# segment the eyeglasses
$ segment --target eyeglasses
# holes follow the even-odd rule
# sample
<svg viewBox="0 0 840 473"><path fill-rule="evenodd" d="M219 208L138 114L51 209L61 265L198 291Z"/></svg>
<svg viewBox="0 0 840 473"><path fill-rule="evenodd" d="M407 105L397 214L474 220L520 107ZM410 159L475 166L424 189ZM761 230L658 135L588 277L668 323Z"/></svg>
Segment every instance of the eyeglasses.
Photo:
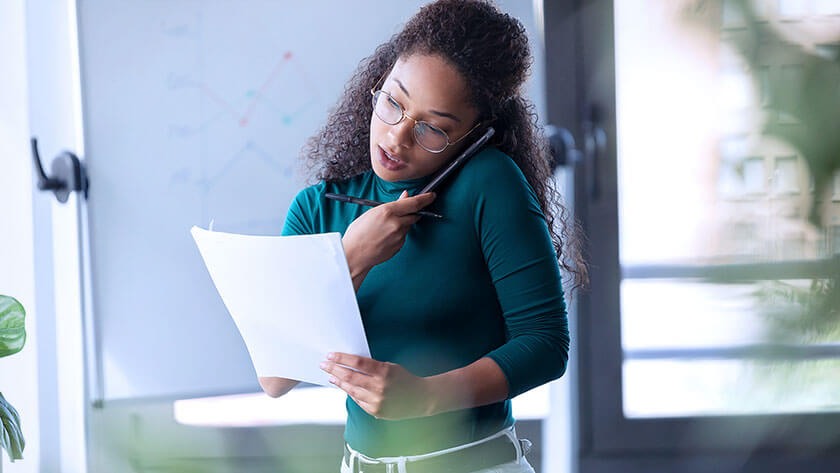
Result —
<svg viewBox="0 0 840 473"><path fill-rule="evenodd" d="M435 153L440 153L448 147L457 143L467 136L481 124L481 121L456 141L450 142L448 135L441 129L425 121L419 121L409 116L405 112L404 107L389 94L383 90L376 90L384 76L377 82L371 90L373 109L378 118L389 125L395 125L399 123L406 117L414 121L413 133L416 143L428 152Z"/></svg>

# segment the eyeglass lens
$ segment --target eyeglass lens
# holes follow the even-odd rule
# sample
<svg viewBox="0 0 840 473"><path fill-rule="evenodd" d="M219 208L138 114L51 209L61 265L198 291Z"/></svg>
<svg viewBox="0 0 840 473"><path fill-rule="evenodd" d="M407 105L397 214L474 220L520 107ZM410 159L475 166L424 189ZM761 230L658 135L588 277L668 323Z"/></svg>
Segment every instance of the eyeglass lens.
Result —
<svg viewBox="0 0 840 473"><path fill-rule="evenodd" d="M420 121L416 121L413 130L414 136L418 144L429 152L439 152L446 148L448 144L448 137L444 131L426 122ZM382 90L377 90L373 96L373 106L375 114L384 122L391 125L399 123L403 117L403 108L394 98Z"/></svg>

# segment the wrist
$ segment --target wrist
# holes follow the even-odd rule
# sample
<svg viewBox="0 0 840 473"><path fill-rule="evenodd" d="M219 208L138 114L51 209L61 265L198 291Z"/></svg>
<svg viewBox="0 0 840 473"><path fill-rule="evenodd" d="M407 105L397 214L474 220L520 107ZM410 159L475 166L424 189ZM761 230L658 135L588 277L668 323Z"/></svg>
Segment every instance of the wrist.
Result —
<svg viewBox="0 0 840 473"><path fill-rule="evenodd" d="M421 378L425 388L421 391L425 393L426 404L424 407L424 416L429 416L444 412L443 406L444 402L444 396L442 392L442 388L439 375Z"/></svg>
<svg viewBox="0 0 840 473"><path fill-rule="evenodd" d="M358 254L358 252L355 247L342 237L342 242L351 278L354 279L365 274L369 271L370 267L364 263Z"/></svg>
<svg viewBox="0 0 840 473"><path fill-rule="evenodd" d="M427 400L425 408L425 415L430 416L462 408L462 400L457 399L456 393L458 392L457 387L453 384L454 380L445 373L423 378L425 398Z"/></svg>

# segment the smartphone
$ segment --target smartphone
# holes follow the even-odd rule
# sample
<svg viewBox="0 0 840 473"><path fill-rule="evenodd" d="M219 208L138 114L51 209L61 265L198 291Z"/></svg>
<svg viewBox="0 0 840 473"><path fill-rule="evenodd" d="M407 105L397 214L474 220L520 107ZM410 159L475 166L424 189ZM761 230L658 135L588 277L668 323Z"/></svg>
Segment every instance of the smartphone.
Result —
<svg viewBox="0 0 840 473"><path fill-rule="evenodd" d="M495 132L494 128L488 127L484 134L471 145L462 152L459 156L443 169L422 189L414 195L419 195L424 193L433 191L445 178L470 158L492 137Z"/></svg>

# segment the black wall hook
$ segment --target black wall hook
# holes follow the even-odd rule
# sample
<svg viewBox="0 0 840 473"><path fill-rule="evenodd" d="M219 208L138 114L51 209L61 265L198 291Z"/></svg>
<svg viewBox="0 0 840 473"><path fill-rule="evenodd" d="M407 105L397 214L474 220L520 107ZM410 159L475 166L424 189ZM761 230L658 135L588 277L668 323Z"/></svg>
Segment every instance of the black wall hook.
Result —
<svg viewBox="0 0 840 473"><path fill-rule="evenodd" d="M82 191L86 200L88 196L89 181L83 165L76 155L69 151L62 152L52 161L51 168L52 176L48 177L43 168L37 145L37 138L32 136L31 141L32 155L35 168L38 175L38 189L46 191L53 191L58 201L62 203L66 202L71 191Z"/></svg>

